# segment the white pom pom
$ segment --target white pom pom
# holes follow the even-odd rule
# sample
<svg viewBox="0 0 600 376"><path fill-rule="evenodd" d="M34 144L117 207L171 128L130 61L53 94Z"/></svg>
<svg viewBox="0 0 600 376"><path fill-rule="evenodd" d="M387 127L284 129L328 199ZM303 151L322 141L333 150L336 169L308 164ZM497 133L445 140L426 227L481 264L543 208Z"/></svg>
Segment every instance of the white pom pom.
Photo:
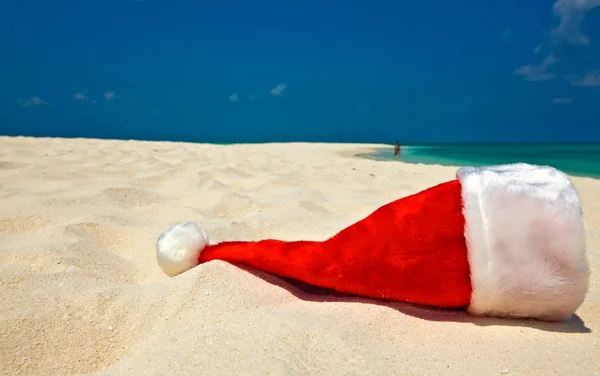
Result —
<svg viewBox="0 0 600 376"><path fill-rule="evenodd" d="M188 270L198 265L198 258L201 252L209 243L209 238L205 231L196 224L191 222L186 222L175 225L161 234L157 241L157 256L158 264L165 273L171 277L175 276Z"/></svg>

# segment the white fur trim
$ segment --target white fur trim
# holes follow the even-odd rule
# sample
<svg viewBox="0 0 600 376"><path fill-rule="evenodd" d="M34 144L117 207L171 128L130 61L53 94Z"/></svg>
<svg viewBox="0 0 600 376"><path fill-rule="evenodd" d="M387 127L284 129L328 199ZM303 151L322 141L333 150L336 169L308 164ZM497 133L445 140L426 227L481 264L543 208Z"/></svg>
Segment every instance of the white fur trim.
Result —
<svg viewBox="0 0 600 376"><path fill-rule="evenodd" d="M468 312L477 315L520 318L531 318L549 321L567 320L583 302L588 289L590 272L585 252L585 235L579 196L567 175L551 167L519 163L515 164L477 168L465 167L458 170L457 177L462 186L463 212L466 221L465 234L471 271L472 295Z"/></svg>
<svg viewBox="0 0 600 376"><path fill-rule="evenodd" d="M209 243L209 238L205 231L196 224L191 222L186 222L175 225L160 235L157 241L157 257L158 263L162 270L168 275L172 277L184 272L198 265L198 258L201 252Z"/></svg>

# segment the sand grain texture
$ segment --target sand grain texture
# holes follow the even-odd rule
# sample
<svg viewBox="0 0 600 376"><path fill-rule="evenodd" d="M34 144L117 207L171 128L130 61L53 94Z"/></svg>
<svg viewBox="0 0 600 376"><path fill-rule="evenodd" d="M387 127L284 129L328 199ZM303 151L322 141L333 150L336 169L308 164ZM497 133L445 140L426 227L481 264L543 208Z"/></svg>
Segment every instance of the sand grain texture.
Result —
<svg viewBox="0 0 600 376"><path fill-rule="evenodd" d="M0 375L61 375L84 374L107 375L308 375L453 375L591 375L600 374L600 288L597 275L600 262L600 181L574 177L583 200L589 257L593 274L588 298L572 321L560 324L473 318L461 312L436 311L399 303L384 303L357 297L345 297L216 260L171 279L164 275L155 261L155 241L159 234L177 221L195 220L205 227L213 240L252 240L269 237L284 239L324 239L365 216L383 204L454 177L455 168L372 161L349 157L361 147L353 145L301 144L240 145L224 146L150 142L16 138L2 137L0 141Z"/></svg>

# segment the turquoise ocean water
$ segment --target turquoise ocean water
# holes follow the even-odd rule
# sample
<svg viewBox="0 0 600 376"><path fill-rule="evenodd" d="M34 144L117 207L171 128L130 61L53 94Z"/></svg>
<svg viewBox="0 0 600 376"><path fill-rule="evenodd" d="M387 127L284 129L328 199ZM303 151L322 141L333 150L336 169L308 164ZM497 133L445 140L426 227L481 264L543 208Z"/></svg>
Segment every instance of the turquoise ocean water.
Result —
<svg viewBox="0 0 600 376"><path fill-rule="evenodd" d="M552 166L574 176L582 176L600 179L600 144L451 144L443 145L407 145L401 147L401 155L399 159L403 162L462 166L467 165L478 166L522 162ZM363 157L379 160L394 160L393 145L388 148L381 148L370 154L362 154Z"/></svg>

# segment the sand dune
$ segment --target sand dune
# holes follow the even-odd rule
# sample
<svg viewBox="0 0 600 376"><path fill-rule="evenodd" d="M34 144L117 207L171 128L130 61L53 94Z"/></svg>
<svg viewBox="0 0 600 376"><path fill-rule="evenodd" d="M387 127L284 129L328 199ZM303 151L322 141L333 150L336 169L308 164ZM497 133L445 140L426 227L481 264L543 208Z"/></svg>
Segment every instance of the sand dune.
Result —
<svg viewBox="0 0 600 376"><path fill-rule="evenodd" d="M571 322L561 323L473 318L461 312L440 311L398 303L385 303L357 297L348 297L218 261L203 264L175 278L168 278L158 267L155 256L156 236L178 221L193 220L202 224L213 240L250 240L268 237L284 239L324 239L390 201L454 177L455 168L369 161L351 156L363 146L314 144L220 145L123 141L12 138L0 139L0 375L59 375L82 374L115 375L212 374L391 375L395 374L540 375L554 374L583 375L600 374L600 286L597 274L600 263L600 180L572 178L582 197L592 278L588 298Z"/></svg>

